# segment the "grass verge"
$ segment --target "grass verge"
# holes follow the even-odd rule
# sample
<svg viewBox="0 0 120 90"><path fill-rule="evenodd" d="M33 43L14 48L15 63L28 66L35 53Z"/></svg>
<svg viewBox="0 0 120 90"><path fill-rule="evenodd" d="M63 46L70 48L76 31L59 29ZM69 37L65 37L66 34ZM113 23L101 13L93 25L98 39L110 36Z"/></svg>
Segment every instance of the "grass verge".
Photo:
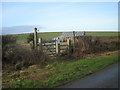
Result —
<svg viewBox="0 0 120 90"><path fill-rule="evenodd" d="M83 59L80 60L80 59L77 60L67 61L59 59L57 60L53 63L49 64L43 68L37 67L39 66L34 66L30 67L24 71L28 72L30 73L26 74L21 73L21 71L15 73L19 74L19 77L14 77L10 78L11 75L9 73L8 77L3 80L3 83L5 83L5 82L9 84L11 88L53 88L67 83L73 80L81 78L98 71L110 65L118 62L118 51L114 51L116 52L102 54L102 56L90 57Z"/></svg>

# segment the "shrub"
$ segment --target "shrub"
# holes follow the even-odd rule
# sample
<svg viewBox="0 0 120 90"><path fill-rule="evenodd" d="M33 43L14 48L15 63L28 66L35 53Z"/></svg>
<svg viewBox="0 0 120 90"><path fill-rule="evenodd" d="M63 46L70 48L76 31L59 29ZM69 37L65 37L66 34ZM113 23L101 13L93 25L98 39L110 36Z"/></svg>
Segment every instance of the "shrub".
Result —
<svg viewBox="0 0 120 90"><path fill-rule="evenodd" d="M9 57L10 58L9 56L12 52L13 50L12 49L14 48L16 41L16 37L15 37L8 35L3 35L2 38L2 57L3 67L5 63L9 63L10 62L7 58Z"/></svg>
<svg viewBox="0 0 120 90"><path fill-rule="evenodd" d="M29 43L34 40L34 34L32 33L30 34L29 35L27 39L28 44Z"/></svg>
<svg viewBox="0 0 120 90"><path fill-rule="evenodd" d="M67 52L66 50L66 54L62 56L66 56L65 55L69 58L82 58L86 56L86 54L91 54L102 53L108 51L114 51L120 49L118 47L120 43L120 39L119 41L118 38L108 38L98 37L84 36L77 36L75 40L75 46L76 46L74 54L73 52L67 53ZM73 49L72 47L71 50Z"/></svg>
<svg viewBox="0 0 120 90"><path fill-rule="evenodd" d="M42 65L46 64L46 63L48 59L47 55L41 51L36 50L32 50L23 45L15 44L15 39L12 37L7 36L3 36L3 45L2 43L3 48L2 61L3 65L2 65L4 70L7 69L19 70L27 67L31 65L36 64ZM10 68L7 67L9 66Z"/></svg>
<svg viewBox="0 0 120 90"><path fill-rule="evenodd" d="M28 66L36 64L41 65L45 65L48 59L47 55L41 51L33 50L23 47L25 46L20 45L16 45L13 49L12 47L10 54L9 52L6 57L7 61L8 61L10 62L5 62L5 63L13 66L15 70L20 70L24 68L27 68Z"/></svg>
<svg viewBox="0 0 120 90"><path fill-rule="evenodd" d="M3 35L2 38L2 45L3 47L9 44L10 45L11 44L15 44L16 42L16 37L14 36L7 35Z"/></svg>

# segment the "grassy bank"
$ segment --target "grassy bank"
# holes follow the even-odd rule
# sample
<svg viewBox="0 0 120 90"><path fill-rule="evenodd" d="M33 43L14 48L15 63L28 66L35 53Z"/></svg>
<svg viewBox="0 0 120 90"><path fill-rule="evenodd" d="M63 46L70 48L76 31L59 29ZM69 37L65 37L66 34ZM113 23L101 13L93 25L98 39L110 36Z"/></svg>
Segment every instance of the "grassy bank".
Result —
<svg viewBox="0 0 120 90"><path fill-rule="evenodd" d="M108 52L101 55L92 55L84 59L72 60L73 61L68 60L64 60L59 58L57 58L50 63L46 66L41 68L38 66L34 65L28 68L21 71L12 72L7 74L5 73L2 75L4 76L3 80L3 84L5 84L10 87L15 88L49 88L47 87L51 88L59 86L69 82L75 79L81 78L87 75L91 74L104 68L114 63L118 62L118 51L114 51L116 52Z"/></svg>

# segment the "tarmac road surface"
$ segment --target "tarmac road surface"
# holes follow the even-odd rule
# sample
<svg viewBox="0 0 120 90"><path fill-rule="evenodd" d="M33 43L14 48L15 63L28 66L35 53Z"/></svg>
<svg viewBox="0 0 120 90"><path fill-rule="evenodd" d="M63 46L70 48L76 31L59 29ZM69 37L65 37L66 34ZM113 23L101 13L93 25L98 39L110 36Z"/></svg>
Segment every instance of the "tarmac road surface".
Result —
<svg viewBox="0 0 120 90"><path fill-rule="evenodd" d="M114 64L102 70L88 76L87 76L84 78L77 80L74 81L63 86L57 87L60 88L118 88L118 64Z"/></svg>

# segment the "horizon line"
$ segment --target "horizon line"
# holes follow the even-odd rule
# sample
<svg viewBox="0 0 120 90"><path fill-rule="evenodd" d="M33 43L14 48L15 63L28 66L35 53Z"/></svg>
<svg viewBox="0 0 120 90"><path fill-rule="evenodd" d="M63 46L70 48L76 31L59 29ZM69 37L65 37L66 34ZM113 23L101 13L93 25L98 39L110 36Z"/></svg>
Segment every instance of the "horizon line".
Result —
<svg viewBox="0 0 120 90"><path fill-rule="evenodd" d="M42 31L37 33L49 33L52 32L50 33L55 32L57 33L58 32L58 33L61 32L74 32L72 31L78 32L118 32L119 34L120 31L118 30L114 31L108 30L110 31L106 30L107 31L103 30L105 31L97 30L98 31L90 30L91 31L87 30L88 31L84 30L85 31L81 30L83 31L71 30L71 31ZM34 31L32 32L27 32L19 33L15 33L3 34L4 33L0 34L1 35L9 35L22 34L27 34L34 33Z"/></svg>

